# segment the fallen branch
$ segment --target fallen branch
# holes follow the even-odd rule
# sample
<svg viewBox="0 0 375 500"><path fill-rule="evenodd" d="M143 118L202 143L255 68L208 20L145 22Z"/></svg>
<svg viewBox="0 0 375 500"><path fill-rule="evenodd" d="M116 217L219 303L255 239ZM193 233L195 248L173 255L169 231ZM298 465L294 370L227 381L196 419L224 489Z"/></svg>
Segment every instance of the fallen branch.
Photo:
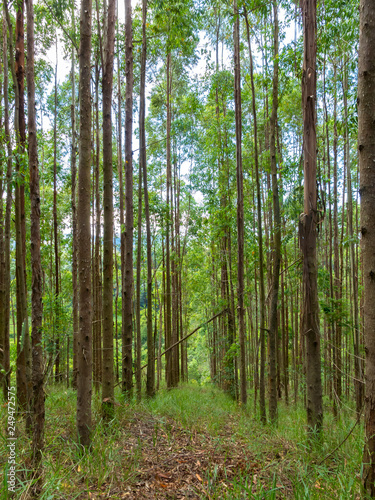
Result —
<svg viewBox="0 0 375 500"><path fill-rule="evenodd" d="M225 312L227 312L227 309L225 309L218 313L204 323L203 323L197 327L190 333L174 344L161 353L160 357L161 357L174 348L183 342L195 333L200 329L207 324L208 324ZM141 370L142 370L147 367L147 364L143 366L142 365ZM155 361L157 360L157 356L154 360ZM135 373L134 371L133 374Z"/></svg>
<svg viewBox="0 0 375 500"><path fill-rule="evenodd" d="M347 440L353 432L355 428L360 421L362 413L364 406L364 401L361 408L359 412L355 423L349 432L346 436L335 449L325 456L323 460L317 464L319 466L328 458L334 454Z"/></svg>
<svg viewBox="0 0 375 500"><path fill-rule="evenodd" d="M199 330L204 326L208 324L218 317L222 315L224 313L228 311L228 309L223 310L212 317L207 321L203 323L197 327L191 332L187 335L177 342L176 342L161 353L160 358L168 352L186 340ZM120 381L114 386L116 387L122 383L122 381ZM141 369L142 370L147 367L147 363L146 365L142 366ZM155 357L154 361L155 361L159 358ZM135 371L133 371L133 374L135 374Z"/></svg>

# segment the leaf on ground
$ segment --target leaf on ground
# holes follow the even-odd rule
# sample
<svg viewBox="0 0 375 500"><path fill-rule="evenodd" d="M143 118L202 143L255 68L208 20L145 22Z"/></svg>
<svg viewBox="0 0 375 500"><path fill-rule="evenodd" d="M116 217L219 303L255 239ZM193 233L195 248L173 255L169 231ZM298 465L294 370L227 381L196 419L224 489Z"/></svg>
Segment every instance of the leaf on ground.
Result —
<svg viewBox="0 0 375 500"><path fill-rule="evenodd" d="M171 479L171 476L170 475L166 475L161 473L158 473L157 475L162 478L169 479Z"/></svg>

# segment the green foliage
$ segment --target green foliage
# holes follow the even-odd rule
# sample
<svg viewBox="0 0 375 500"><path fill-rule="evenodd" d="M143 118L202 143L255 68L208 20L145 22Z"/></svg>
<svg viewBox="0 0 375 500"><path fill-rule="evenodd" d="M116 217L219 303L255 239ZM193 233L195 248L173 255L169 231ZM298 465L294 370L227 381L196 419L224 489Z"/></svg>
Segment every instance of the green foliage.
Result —
<svg viewBox="0 0 375 500"><path fill-rule="evenodd" d="M43 456L45 483L40 499L46 500L58 494L65 498L76 498L81 495L102 493L117 499L117 483L121 491L142 488L139 479L149 468L148 456L160 456L156 467L161 467L160 473L168 476L173 465L168 460L167 448L173 451L179 461L181 440L190 442L183 449L187 471L199 460L201 465L197 471L201 481L194 475L193 486L198 488L200 498L229 499L237 498L268 499L356 499L361 495L359 469L363 446L363 430L358 425L353 433L333 454L328 455L344 440L356 419L348 408L337 422L329 415L325 420L325 442L318 447L309 449L305 432L305 411L301 406L291 407L279 406L279 426L262 426L254 417L249 409L242 408L231 398L209 385L203 388L189 384L173 390L161 390L157 396L143 403L123 402L120 396L115 418L104 425L100 417L101 407L100 397L95 396L93 405L95 426L92 452L83 454L77 445L75 425L75 393L71 390L47 388L46 450ZM27 464L30 444L20 423L17 419L18 439L17 457L19 482L18 497L32 485ZM4 466L6 440L2 439L0 445L2 462ZM1 425L5 426L6 412L3 405L0 410ZM190 449L194 455L194 461L190 464ZM173 480L179 479L175 472ZM6 481L3 475L0 482Z"/></svg>
<svg viewBox="0 0 375 500"><path fill-rule="evenodd" d="M179 192L180 260L175 247L171 253L177 268L181 269L183 322L181 336L232 302L236 309L237 255L236 211L237 203L233 58L233 4L226 0L153 0L148 2L147 37L147 168L152 234L154 320L164 348L164 324L159 332L159 314L163 306L166 226L172 222L166 200L166 63L170 55L171 154L175 194ZM320 449L308 451L304 430L305 414L301 407L285 409L281 404L279 428L261 428L253 414L210 386L211 325L206 326L188 340L188 378L194 384L179 391L161 392L155 400L138 405L121 400L116 417L106 429L100 419L100 396L95 396L95 443L93 455L83 455L75 443L74 394L48 388L47 411L46 486L42 498L83 496L96 487L108 496L115 476L133 485L146 450L140 433L135 441L128 430L136 411L156 421L153 439L155 448L163 432L173 442L170 418L177 420L190 432L208 430L211 437L242 447L262 465L240 469L235 477L215 463L201 476L207 498L328 498L332 495L355 499L359 494L358 468L363 444L359 428L352 451L347 443L328 463L316 464L343 438L353 420L346 408L338 425L326 416L326 440ZM352 176L354 216L359 214L357 167L357 77L358 1L327 0L318 4L317 132L318 136L319 224L318 275L321 328L341 325L347 355L352 356L353 333L352 288L346 263L352 243L358 249L359 237L348 235L345 176L348 161ZM52 0L35 5L37 58L35 79L37 96L41 213L41 250L43 274L43 335L46 360L53 357L57 333L64 344L72 337L72 300L71 119L72 77L75 81L78 103L78 63L75 76L68 75L57 84L57 141L52 130L55 110L54 69L49 58L57 39L59 50L71 58L72 40L78 45L79 23L73 28L74 1ZM263 241L265 250L266 296L270 299L274 227L270 170L270 122L273 64L273 32L271 4L257 0L239 0L241 29L242 147L244 170L245 254L245 296L250 382L255 380L254 366L259 357L259 254L257 221L253 103L244 6L249 14L251 48L254 60L255 105L257 116ZM284 312L289 322L286 326L290 380L298 376L298 395L304 393L303 348L301 284L304 277L298 241L298 225L304 204L301 89L303 42L298 4L285 0L278 3L281 16L280 37L277 139L277 167L279 172L282 230ZM333 207L333 163L337 161L339 190L338 215L343 271L341 300L331 297L332 281L328 250ZM55 148L57 153L58 221L61 289L58 300L55 295L53 239L53 173ZM141 45L141 6L134 5L134 123L137 119ZM230 346L223 337L220 372L227 381L234 381L234 365L239 353L237 330ZM27 243L29 239L28 158L13 145L12 161L18 160L21 172L12 174L12 186L24 185L26 197ZM102 122L101 67L99 26L95 19L93 27L93 84L98 86L99 128ZM121 22L118 27L116 50L122 103L126 81L124 56L125 34ZM142 255L141 333L141 365L147 360L146 335L145 259ZM119 185L116 123L113 128L115 212L115 230L118 236ZM12 240L11 255L12 299L15 303L15 248ZM121 279L119 275L117 323L121 333ZM332 364L325 358L324 375L328 379L335 375ZM344 75L347 80L348 122L344 110ZM27 248L27 289L31 290L30 256ZM11 364L14 376L16 368L15 344L11 345ZM99 183L102 187L102 143L99 156ZM114 94L113 118L118 114L117 87ZM23 460L29 451L27 437L20 453ZM134 145L134 172L138 167L138 151ZM334 129L334 102L336 98L337 138ZM10 102L14 102L14 88L9 82ZM232 431L229 437L220 433L226 425ZM117 237L117 261L120 268L120 245ZM5 164L6 154L0 150L0 163ZM361 268L357 274L361 296ZM226 329L219 323L218 334ZM102 19L98 20L103 38ZM138 189L135 175L134 194ZM25 478L24 493L29 484Z"/></svg>

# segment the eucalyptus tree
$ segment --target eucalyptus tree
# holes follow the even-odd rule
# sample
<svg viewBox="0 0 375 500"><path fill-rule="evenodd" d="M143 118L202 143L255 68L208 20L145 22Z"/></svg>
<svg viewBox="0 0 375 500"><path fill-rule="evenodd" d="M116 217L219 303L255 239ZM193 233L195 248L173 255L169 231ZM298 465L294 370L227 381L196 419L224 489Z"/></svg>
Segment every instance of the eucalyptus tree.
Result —
<svg viewBox="0 0 375 500"><path fill-rule="evenodd" d="M33 459L34 465L38 471L42 456L44 445L45 402L42 322L43 311L42 292L42 273L40 244L41 246L40 223L40 200L39 177L37 141L35 98L35 83L34 58L35 50L34 17L33 0L27 0L27 77L28 99L28 158L30 177L31 223L31 259L32 281L32 373L33 397ZM41 473L37 472L37 478Z"/></svg>
<svg viewBox="0 0 375 500"><path fill-rule="evenodd" d="M360 0L360 29L358 75L358 141L360 176L361 214L361 242L363 269L364 291L364 326L366 361L365 378L366 382L365 391L365 443L363 461L364 465L363 476L363 484L366 492L370 497L375 498L375 423L374 416L375 394L375 323L374 308L375 300L374 259L375 231L374 219L375 199L375 172L374 168L375 148L375 123L373 117L373 111L375 104L375 62L373 56L375 48L375 6L373 2L366 0Z"/></svg>
<svg viewBox="0 0 375 500"><path fill-rule="evenodd" d="M3 232L1 242L2 246L0 256L1 301L0 320L0 356L1 374L0 378L3 388L4 399L8 398L8 387L10 387L10 280L10 247L11 225L12 191L12 155L10 129L9 104L9 97L8 86L9 82L8 73L8 29L6 19L6 11L4 15L2 30L3 36L2 44L3 50L3 70L4 74L3 83L4 109L4 144L6 144L4 151L6 155L6 173L5 177L6 181L6 197L5 214L2 221ZM12 59L10 64L14 63ZM10 30L11 35L12 37L12 30Z"/></svg>
<svg viewBox="0 0 375 500"><path fill-rule="evenodd" d="M276 2L274 0L273 4L274 38L273 42L274 46L272 96L272 110L270 120L270 152L272 183L272 189L274 220L274 242L273 269L270 311L269 330L270 388L269 415L272 422L277 421L277 390L276 385L277 339L279 326L278 317L279 282L281 255L281 222L279 192L277 174L276 141L277 112L278 108L278 66L279 50L278 52L279 38L278 9Z"/></svg>
<svg viewBox="0 0 375 500"><path fill-rule="evenodd" d="M344 347L347 339L353 344L354 382L357 413L361 412L363 397L363 345L359 318L360 296L359 278L361 274L358 259L358 238L356 232L358 221L358 214L356 198L358 172L356 159L357 154L353 147L357 127L352 112L356 89L356 61L359 24L357 4L350 2L342 3L328 2L324 5L324 18L321 22L324 35L320 45L326 61L323 68L325 75L324 95L327 137L327 164L329 160L329 123L333 123L333 158L334 162L333 191L340 192L337 188L342 183L346 204L342 204L333 197L334 213L334 233L339 233L341 216L341 235L334 236L337 243L333 253L335 262L339 293L336 300L332 300L330 324L338 333L333 344L333 356L339 376L335 376L339 383L339 377L343 379L341 384L344 392L347 386L346 375L347 354L349 346ZM333 120L329 118L326 93L333 93ZM350 274L343 260L349 258ZM350 302L347 298L348 287L352 289ZM330 179L330 165L328 165L328 179ZM340 392L336 389L337 396L340 400Z"/></svg>
<svg viewBox="0 0 375 500"><path fill-rule="evenodd" d="M76 130L76 68L75 64L76 54L75 52L76 48L72 43L71 56L71 69L70 76L72 89L71 96L71 197L72 219L72 290L73 294L72 301L73 308L72 315L73 337L73 362L72 385L73 389L77 387L77 344L79 328L79 318L78 313L79 311L77 269L78 271L77 254L77 164L76 159L77 153ZM72 10L72 33L75 33L75 6L73 1ZM69 379L66 383L69 384Z"/></svg>
<svg viewBox="0 0 375 500"><path fill-rule="evenodd" d="M314 432L321 433L323 420L320 343L319 310L317 279L318 272L316 243L317 237L317 205L316 172L317 163L316 146L316 0L305 0L302 4L302 12L304 31L304 53L302 87L304 128L303 154L304 164L304 211L300 217L300 241L304 262L304 330L306 338L306 375L307 397L307 421L310 434Z"/></svg>
<svg viewBox="0 0 375 500"><path fill-rule="evenodd" d="M246 404L247 400L246 356L245 343L245 323L244 318L245 314L244 305L244 223L243 178L242 155L242 118L241 95L240 45L240 14L239 14L236 0L234 0L233 8L234 12L234 70L235 74L234 85L235 113L236 143L236 168L237 190L237 234L238 252L237 273L238 285L237 300L238 304L237 308L238 312L240 354L240 395L242 404Z"/></svg>
<svg viewBox="0 0 375 500"><path fill-rule="evenodd" d="M94 205L92 210L93 214L93 222L95 234L95 243L92 250L92 276L93 284L92 288L93 300L93 365L94 389L99 390L102 379L102 364L103 358L102 343L103 295L101 247L101 221L102 210L100 180L100 170L102 146L100 131L100 82L101 66L100 61L102 57L101 42L101 36L99 36L99 42L96 46L95 51L95 103L94 107L95 111L94 128L93 134L95 143L94 172L93 188L93 197ZM99 7L97 4L98 32L101 34L99 20Z"/></svg>
<svg viewBox="0 0 375 500"><path fill-rule="evenodd" d="M266 355L265 332L265 293L264 270L263 235L262 222L260 172L259 160L258 124L257 118L256 99L254 76L254 69L250 35L250 25L247 12L245 7L244 13L246 25L247 39L250 63L250 74L252 98L253 131L254 141L254 156L256 183L257 212L258 245L259 267L260 323L260 375L259 379L260 391L259 390L261 420L264 424L266 420L265 385L265 363Z"/></svg>
<svg viewBox="0 0 375 500"><path fill-rule="evenodd" d="M80 444L87 447L91 444L91 406L92 384L92 330L91 283L91 237L90 224L91 174L91 91L90 87L91 77L91 60L92 12L92 0L81 0L80 26L79 77L80 133L79 152L78 191L77 217L78 249L79 297L79 335L77 345L77 427Z"/></svg>
<svg viewBox="0 0 375 500"><path fill-rule="evenodd" d="M55 342L55 381L59 383L62 379L60 363L61 356L60 333L60 286L59 253L57 206L57 124L57 108L58 104L57 87L58 54L57 46L58 42L57 35L56 33L56 57L54 83L54 100L53 113L54 117L53 124L53 238L54 242L55 278L54 306L55 312L54 330Z"/></svg>
<svg viewBox="0 0 375 500"><path fill-rule="evenodd" d="M17 288L17 394L20 407L26 414L26 426L30 432L32 424L30 410L31 384L31 355L29 331L27 303L26 268L26 228L24 175L23 168L24 163L26 139L25 105L24 92L25 58L24 29L24 3L22 0L17 6L16 16L15 47L15 66L14 83L16 87L15 120L16 142L17 151L16 160L17 183L15 189L15 214L16 236L16 266Z"/></svg>
<svg viewBox="0 0 375 500"><path fill-rule="evenodd" d="M116 0L109 0L108 9L105 13L107 31L105 35L106 44L104 48L103 89L103 183L104 224L103 241L103 300L103 381L102 385L103 413L105 418L112 417L114 410L114 387L113 332L113 182L112 159L112 121L111 117L113 77L113 66L115 39L115 22Z"/></svg>
<svg viewBox="0 0 375 500"><path fill-rule="evenodd" d="M353 312L352 329L353 333L354 375L354 384L357 414L360 415L362 410L364 393L362 345L361 337L359 308L359 286L358 284L359 264L357 256L357 246L358 248L356 229L354 224L358 225L358 208L353 202L353 185L355 181L351 173L352 156L350 146L350 130L348 106L348 76L349 70L346 66L345 71L343 86L345 122L345 136L347 191L347 225L349 242L351 278L353 293Z"/></svg>
<svg viewBox="0 0 375 500"><path fill-rule="evenodd" d="M358 171L357 152L353 146L356 142L357 123L352 118L353 103L356 97L356 82L355 75L357 70L356 61L359 24L357 4L352 2L347 3L341 19L345 22L345 36L343 42L343 57L342 90L344 113L343 119L344 123L344 163L346 167L347 193L347 237L349 241L350 264L351 270L350 274L353 297L353 307L351 311L351 319L353 342L354 366L354 384L357 414L361 413L364 395L363 364L363 341L360 327L359 302L360 295L358 281L360 266L358 255L359 240L358 235L358 222L359 209L357 201L358 183Z"/></svg>
<svg viewBox="0 0 375 500"><path fill-rule="evenodd" d="M124 187L123 172L122 149L122 108L121 106L122 98L120 76L119 37L117 37L118 63L118 129L118 166L117 164L118 172L119 194L119 211L120 233L120 257L121 279L121 299L122 331L121 335L123 342L125 338L124 322L123 320L127 311L124 299L125 285L125 230ZM125 351L123 346L122 353L122 370L124 370L124 362ZM125 390L124 381L122 384L122 390ZM123 379L124 371L122 373L122 381Z"/></svg>
<svg viewBox="0 0 375 500"><path fill-rule="evenodd" d="M147 381L146 388L148 396L153 396L155 392L155 353L154 338L152 326L152 254L151 237L150 208L148 186L146 148L145 121L145 93L146 71L147 43L146 31L147 11L147 0L142 0L142 45L140 75L140 100L139 123L140 151L139 161L143 171L143 178L145 206L147 249L147 353Z"/></svg>
<svg viewBox="0 0 375 500"><path fill-rule="evenodd" d="M122 99L121 84L119 32L119 24L117 21L117 36L116 40L117 56L117 65L118 69L117 74L117 150L117 169L119 189L119 216L120 228L124 227L124 202L123 179L123 168L122 145L122 131L123 127L122 120ZM119 371L119 349L118 326L118 308L119 288L118 265L116 253L116 242L115 245L115 258L116 280L115 316L116 318L115 322L116 326L115 330L116 340L116 375L117 383L119 383L120 376ZM124 261L124 231L120 230L120 255L121 259L120 264ZM115 234L115 241L117 239Z"/></svg>
<svg viewBox="0 0 375 500"><path fill-rule="evenodd" d="M166 127L166 199L167 207L166 230L166 323L165 321L166 329L165 336L167 349L177 341L173 336L172 313L171 290L171 268L170 255L171 251L170 236L170 231L173 219L173 212L170 207L171 201L172 175L171 171L171 107L170 103L171 99L171 52L169 47L167 47L166 60L166 106L167 110ZM177 385L176 362L176 350L171 350L167 357L166 376L167 386L170 387ZM168 23L168 32L171 28L170 22Z"/></svg>
<svg viewBox="0 0 375 500"><path fill-rule="evenodd" d="M133 100L133 37L131 0L125 0L125 38L126 42L125 51L126 67L125 71L126 79L125 114L125 169L126 203L125 228L125 250L124 261L122 264L122 272L124 273L122 298L123 304L122 357L123 361L122 366L122 390L130 395L133 386L132 375L132 338L133 320L132 303L133 281L133 222L134 218L133 209L133 183L132 140Z"/></svg>
<svg viewBox="0 0 375 500"><path fill-rule="evenodd" d="M141 156L143 154L140 147L140 159L138 167L138 203L137 226L137 247L136 270L135 302L135 315L136 333L135 342L136 372L135 376L137 399L141 399L142 376L141 369L141 353L142 349L141 340L141 278L142 242L142 210L143 206L142 199L142 190L143 180L142 163ZM141 114L141 108L140 110L140 116Z"/></svg>

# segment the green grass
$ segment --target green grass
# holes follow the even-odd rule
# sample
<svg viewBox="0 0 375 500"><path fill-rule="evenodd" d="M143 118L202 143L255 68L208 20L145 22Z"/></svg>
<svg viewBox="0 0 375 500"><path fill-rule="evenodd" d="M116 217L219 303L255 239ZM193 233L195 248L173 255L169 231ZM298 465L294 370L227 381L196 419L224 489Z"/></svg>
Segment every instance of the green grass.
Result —
<svg viewBox="0 0 375 500"><path fill-rule="evenodd" d="M183 486L194 498L221 499L283 499L361 499L360 475L363 444L363 429L360 424L345 443L331 456L320 463L345 437L355 422L353 410L344 407L340 420L335 422L327 407L325 412L323 441L311 447L306 437L305 411L301 405L287 407L280 402L278 425L262 425L252 410L254 404L250 400L246 409L212 386L185 385L173 390L161 390L155 398L138 403L125 401L119 391L117 395L116 417L111 422L103 422L100 413L100 398L96 394L93 399L94 444L91 453L83 453L76 440L75 415L76 396L74 391L56 387L47 388L45 450L43 455L44 483L41 499L107 498L125 498L132 493L136 497L149 488L154 488L155 498L172 498ZM15 498L27 499L32 482L30 458L30 441L25 433L23 421L17 420L17 476L19 489ZM7 454L4 433L0 445L1 486L2 498L6 498L4 470ZM1 405L1 425L4 430L6 423L6 406Z"/></svg>

